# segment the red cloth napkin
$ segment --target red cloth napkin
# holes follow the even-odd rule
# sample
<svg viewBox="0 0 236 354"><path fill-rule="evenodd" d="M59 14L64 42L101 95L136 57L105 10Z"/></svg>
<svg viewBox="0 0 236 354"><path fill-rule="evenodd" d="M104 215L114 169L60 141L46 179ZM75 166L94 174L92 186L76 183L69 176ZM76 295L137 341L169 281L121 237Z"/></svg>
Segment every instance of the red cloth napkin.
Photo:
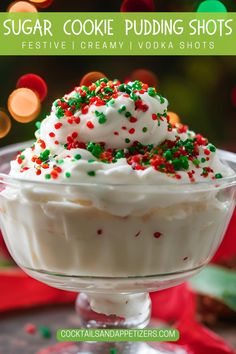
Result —
<svg viewBox="0 0 236 354"><path fill-rule="evenodd" d="M231 220L225 236L223 241L220 247L215 255L213 259L213 262L223 261L232 258L235 254L236 256L236 209L235 209Z"/></svg>
<svg viewBox="0 0 236 354"><path fill-rule="evenodd" d="M156 318L173 323L173 327L178 328L181 336L178 344L184 347L192 354L236 354L224 341L212 332L198 323L195 319L195 296L190 290L186 284L184 284L177 287L156 293L151 294L153 309L152 316ZM10 270L0 272L0 312L24 308L29 308L49 304L73 302L76 298L76 294L55 289L39 282L29 277L16 267Z"/></svg>

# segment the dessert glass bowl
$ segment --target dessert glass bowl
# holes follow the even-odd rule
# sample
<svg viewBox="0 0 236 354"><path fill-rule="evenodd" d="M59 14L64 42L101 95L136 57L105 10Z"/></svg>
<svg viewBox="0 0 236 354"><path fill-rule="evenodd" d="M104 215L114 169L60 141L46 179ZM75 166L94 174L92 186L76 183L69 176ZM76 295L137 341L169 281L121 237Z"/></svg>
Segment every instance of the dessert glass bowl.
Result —
<svg viewBox="0 0 236 354"><path fill-rule="evenodd" d="M148 292L164 289L181 283L199 271L211 259L221 242L235 206L236 166L236 155L223 151L218 151L222 161L230 166L235 172L232 176L221 179L192 184L142 185L110 185L91 183L69 183L30 181L9 176L10 162L18 152L31 144L29 142L3 148L0 152L0 180L1 184L0 203L0 219L2 232L10 253L20 267L27 273L36 279L57 288L81 292L77 301L76 308L81 320L81 326L92 328L143 328L148 325L151 312L151 304ZM109 345L117 349L117 353L184 353L183 349L173 349L168 344L149 345L142 343L82 343L64 349L57 353L109 353Z"/></svg>

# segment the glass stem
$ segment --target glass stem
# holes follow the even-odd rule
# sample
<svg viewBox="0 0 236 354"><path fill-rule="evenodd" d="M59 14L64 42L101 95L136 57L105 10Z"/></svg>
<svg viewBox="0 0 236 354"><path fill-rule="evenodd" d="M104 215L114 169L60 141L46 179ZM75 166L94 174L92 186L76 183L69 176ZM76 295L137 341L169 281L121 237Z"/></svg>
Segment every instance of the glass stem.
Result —
<svg viewBox="0 0 236 354"><path fill-rule="evenodd" d="M92 294L79 293L76 303L76 312L80 317L82 326L88 328L144 328L149 324L151 313L151 301L148 293L128 294L104 294L102 293Z"/></svg>

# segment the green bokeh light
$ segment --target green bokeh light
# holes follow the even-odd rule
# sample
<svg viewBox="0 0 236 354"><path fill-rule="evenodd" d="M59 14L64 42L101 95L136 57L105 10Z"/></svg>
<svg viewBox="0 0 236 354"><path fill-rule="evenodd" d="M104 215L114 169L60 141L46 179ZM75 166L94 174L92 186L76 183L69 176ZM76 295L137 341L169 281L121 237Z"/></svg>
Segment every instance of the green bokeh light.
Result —
<svg viewBox="0 0 236 354"><path fill-rule="evenodd" d="M198 12L227 12L227 9L223 3L217 0L205 0L198 6L197 11Z"/></svg>

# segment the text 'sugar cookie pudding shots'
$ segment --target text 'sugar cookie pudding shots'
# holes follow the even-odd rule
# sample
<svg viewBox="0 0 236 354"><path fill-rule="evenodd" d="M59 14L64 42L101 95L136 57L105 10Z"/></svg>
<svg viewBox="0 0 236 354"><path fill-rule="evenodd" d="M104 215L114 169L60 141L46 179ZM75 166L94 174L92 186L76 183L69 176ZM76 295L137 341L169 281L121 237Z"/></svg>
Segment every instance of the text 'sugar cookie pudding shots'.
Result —
<svg viewBox="0 0 236 354"><path fill-rule="evenodd" d="M3 230L9 249L18 263L26 269L70 276L119 277L149 276L182 272L198 269L209 260L221 240L224 228L234 206L233 200L222 193L222 182L234 175L233 170L221 161L214 145L202 136L191 131L183 124L171 124L167 112L168 102L155 89L139 81L124 83L102 79L89 86L77 87L70 93L54 102L50 115L45 118L38 129L35 143L19 153L11 165L9 183L1 193L1 215Z"/></svg>

